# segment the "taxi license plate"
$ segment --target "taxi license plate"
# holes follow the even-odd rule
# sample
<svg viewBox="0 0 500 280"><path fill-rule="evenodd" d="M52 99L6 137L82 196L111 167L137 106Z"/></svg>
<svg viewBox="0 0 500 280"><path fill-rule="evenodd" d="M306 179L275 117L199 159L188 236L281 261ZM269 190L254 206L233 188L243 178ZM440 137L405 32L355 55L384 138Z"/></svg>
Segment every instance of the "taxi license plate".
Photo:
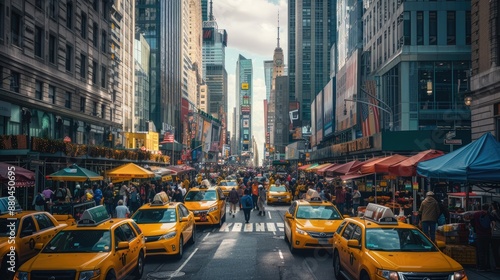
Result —
<svg viewBox="0 0 500 280"><path fill-rule="evenodd" d="M327 245L329 244L328 239L329 238L320 238L319 240L318 238L318 243L322 245Z"/></svg>
<svg viewBox="0 0 500 280"><path fill-rule="evenodd" d="M281 201L283 199L280 197L278 197L278 201Z"/></svg>
<svg viewBox="0 0 500 280"><path fill-rule="evenodd" d="M206 213L202 213L201 215L200 213L200 221L205 222L203 221L207 221L207 214Z"/></svg>

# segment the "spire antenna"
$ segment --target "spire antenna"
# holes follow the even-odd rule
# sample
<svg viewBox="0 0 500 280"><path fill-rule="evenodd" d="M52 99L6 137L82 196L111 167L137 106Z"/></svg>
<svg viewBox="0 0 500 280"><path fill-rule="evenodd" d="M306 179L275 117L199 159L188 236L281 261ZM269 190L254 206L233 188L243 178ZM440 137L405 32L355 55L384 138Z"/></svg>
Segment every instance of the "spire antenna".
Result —
<svg viewBox="0 0 500 280"><path fill-rule="evenodd" d="M278 34L277 39L277 46L279 49L280 45L280 37L279 28L280 30L279 21L279 9L278 12L278 25L277 30Z"/></svg>

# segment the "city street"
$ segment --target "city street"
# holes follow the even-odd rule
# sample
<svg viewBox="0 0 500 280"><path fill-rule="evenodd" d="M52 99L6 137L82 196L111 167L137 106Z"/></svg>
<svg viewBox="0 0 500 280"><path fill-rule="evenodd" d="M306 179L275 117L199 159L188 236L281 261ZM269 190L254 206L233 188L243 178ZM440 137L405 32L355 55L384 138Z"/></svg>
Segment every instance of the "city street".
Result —
<svg viewBox="0 0 500 280"><path fill-rule="evenodd" d="M284 239L283 224L284 213L289 206L267 206L266 217L258 216L258 212L253 212L249 224L244 223L243 212L237 212L235 219L228 215L227 221L221 228L208 226L198 226L195 244L185 246L183 259L178 260L173 257L155 256L147 258L143 279L148 280L177 279L282 279L312 279L316 280L329 279L334 279L331 255L323 250L302 252L292 255ZM498 272L477 272L473 267L465 267L470 280L491 280L500 279Z"/></svg>

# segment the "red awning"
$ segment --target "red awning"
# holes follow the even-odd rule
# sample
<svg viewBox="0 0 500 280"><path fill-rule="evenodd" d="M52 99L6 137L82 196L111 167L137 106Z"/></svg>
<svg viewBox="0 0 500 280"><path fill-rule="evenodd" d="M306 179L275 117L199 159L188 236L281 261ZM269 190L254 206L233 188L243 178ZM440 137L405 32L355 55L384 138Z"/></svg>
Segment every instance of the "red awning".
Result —
<svg viewBox="0 0 500 280"><path fill-rule="evenodd" d="M397 154L383 158L379 158L370 162L366 163L361 166L360 171L363 174L388 172L387 167L393 164L400 162L405 159L408 158ZM378 167L375 165L379 164ZM388 165L383 165L386 164Z"/></svg>
<svg viewBox="0 0 500 280"><path fill-rule="evenodd" d="M332 167L336 165L335 163L328 163L321 166L317 166L319 167L314 171L319 175L323 177L327 169Z"/></svg>
<svg viewBox="0 0 500 280"><path fill-rule="evenodd" d="M352 174L348 174L340 176L341 180L345 181L353 179L359 178L370 175L373 175L374 173L361 174L357 173L350 173Z"/></svg>
<svg viewBox="0 0 500 280"><path fill-rule="evenodd" d="M311 166L313 165L311 164L306 164L308 165L304 165L298 168L298 170L305 170Z"/></svg>
<svg viewBox="0 0 500 280"><path fill-rule="evenodd" d="M392 175L407 177L412 176L416 176L416 168L418 163L424 161L441 156L445 153L444 152L437 150L430 149L430 150L423 151L404 160L398 163L392 165L388 167L388 172Z"/></svg>

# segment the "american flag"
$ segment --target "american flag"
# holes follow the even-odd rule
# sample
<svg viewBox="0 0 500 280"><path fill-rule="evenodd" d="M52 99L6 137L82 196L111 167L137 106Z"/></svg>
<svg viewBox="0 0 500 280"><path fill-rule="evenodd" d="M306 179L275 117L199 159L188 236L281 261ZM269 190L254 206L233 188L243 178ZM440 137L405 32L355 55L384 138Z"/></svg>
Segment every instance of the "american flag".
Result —
<svg viewBox="0 0 500 280"><path fill-rule="evenodd" d="M361 107L361 111L362 115L361 120L362 126L362 130L363 136L368 136L370 135L369 122L369 109L367 104L362 104Z"/></svg>
<svg viewBox="0 0 500 280"><path fill-rule="evenodd" d="M173 143L174 141L174 134L172 130L167 130L164 135L163 142L164 143Z"/></svg>

